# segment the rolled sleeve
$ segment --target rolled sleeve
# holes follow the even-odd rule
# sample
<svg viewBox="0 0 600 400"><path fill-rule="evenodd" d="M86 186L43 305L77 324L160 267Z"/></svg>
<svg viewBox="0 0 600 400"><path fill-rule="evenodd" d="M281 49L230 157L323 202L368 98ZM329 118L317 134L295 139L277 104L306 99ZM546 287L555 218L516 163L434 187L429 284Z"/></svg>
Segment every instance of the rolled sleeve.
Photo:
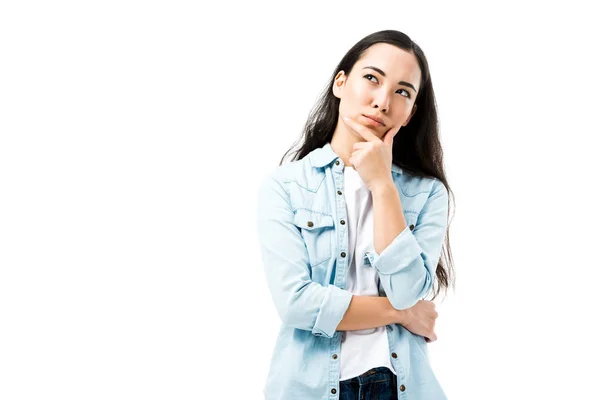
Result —
<svg viewBox="0 0 600 400"><path fill-rule="evenodd" d="M324 336L330 338L335 334L337 326L338 326L348 308L352 298L352 293L337 287L334 285L329 284L327 287L327 291L324 297L324 301L318 313L312 332L315 336Z"/></svg>
<svg viewBox="0 0 600 400"><path fill-rule="evenodd" d="M436 271L446 233L448 212L448 192L442 182L436 179L431 192L422 210L412 231L407 227L395 237L393 241L379 254L374 251L367 252L366 256L373 267L377 269L381 285L394 308L399 309L405 309L411 307L428 294L436 278Z"/></svg>
<svg viewBox="0 0 600 400"><path fill-rule="evenodd" d="M408 226L382 251L381 255L374 251L366 253L371 264L377 269L380 274L390 275L395 273L408 266L423 252L416 238L412 233Z"/></svg>
<svg viewBox="0 0 600 400"><path fill-rule="evenodd" d="M323 286L310 278L310 268L308 252L299 228L294 223L294 212L289 203L289 196L283 186L272 171L266 175L259 187L257 209L257 231L263 265L268 287L277 311L283 323L294 328L310 331L317 336L333 337L338 326L349 306L353 294L334 285Z"/></svg>

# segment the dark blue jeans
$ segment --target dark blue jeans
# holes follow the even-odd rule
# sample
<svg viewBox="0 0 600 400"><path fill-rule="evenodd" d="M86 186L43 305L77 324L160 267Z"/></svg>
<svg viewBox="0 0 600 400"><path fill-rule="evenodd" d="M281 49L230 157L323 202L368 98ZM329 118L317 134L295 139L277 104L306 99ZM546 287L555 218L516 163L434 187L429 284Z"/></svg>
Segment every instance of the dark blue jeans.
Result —
<svg viewBox="0 0 600 400"><path fill-rule="evenodd" d="M391 370L386 367L376 367L356 377L346 380L340 381L340 400L397 400L397 380L396 376Z"/></svg>

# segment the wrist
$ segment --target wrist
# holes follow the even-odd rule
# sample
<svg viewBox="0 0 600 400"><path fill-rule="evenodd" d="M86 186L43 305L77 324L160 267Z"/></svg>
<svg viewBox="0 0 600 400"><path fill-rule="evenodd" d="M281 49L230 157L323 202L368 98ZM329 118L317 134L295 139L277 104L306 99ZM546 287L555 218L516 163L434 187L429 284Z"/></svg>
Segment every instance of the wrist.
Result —
<svg viewBox="0 0 600 400"><path fill-rule="evenodd" d="M372 194L375 195L383 194L384 195L389 192L397 192L394 182L390 179L391 180L388 180L376 183L371 190Z"/></svg>
<svg viewBox="0 0 600 400"><path fill-rule="evenodd" d="M408 313L406 309L400 310L396 310L395 308L396 316L396 323L402 325L406 325L408 320Z"/></svg>

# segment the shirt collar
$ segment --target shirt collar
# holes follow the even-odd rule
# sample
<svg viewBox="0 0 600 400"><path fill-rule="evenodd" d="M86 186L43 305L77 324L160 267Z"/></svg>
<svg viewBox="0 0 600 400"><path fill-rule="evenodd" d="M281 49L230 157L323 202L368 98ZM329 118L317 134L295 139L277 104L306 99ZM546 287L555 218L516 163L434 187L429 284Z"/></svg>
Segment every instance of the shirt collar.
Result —
<svg viewBox="0 0 600 400"><path fill-rule="evenodd" d="M314 150L308 155L312 166L320 168L330 164L333 161L339 157L333 150L329 142L322 147ZM399 174L402 174L402 169L394 164L392 164L391 170Z"/></svg>

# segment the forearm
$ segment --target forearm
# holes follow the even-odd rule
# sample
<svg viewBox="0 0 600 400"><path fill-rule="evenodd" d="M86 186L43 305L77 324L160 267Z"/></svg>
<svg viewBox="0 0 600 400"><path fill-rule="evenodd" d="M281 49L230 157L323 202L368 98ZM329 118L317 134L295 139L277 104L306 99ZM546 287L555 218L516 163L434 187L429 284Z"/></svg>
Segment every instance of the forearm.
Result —
<svg viewBox="0 0 600 400"><path fill-rule="evenodd" d="M380 254L407 226L402 207L399 194L393 182L389 182L378 187L372 191L373 205L373 243L375 252Z"/></svg>
<svg viewBox="0 0 600 400"><path fill-rule="evenodd" d="M343 318L336 329L338 331L347 331L369 329L401 322L404 314L404 310L398 310L393 308L387 297L369 296L363 296L353 295L348 308Z"/></svg>

